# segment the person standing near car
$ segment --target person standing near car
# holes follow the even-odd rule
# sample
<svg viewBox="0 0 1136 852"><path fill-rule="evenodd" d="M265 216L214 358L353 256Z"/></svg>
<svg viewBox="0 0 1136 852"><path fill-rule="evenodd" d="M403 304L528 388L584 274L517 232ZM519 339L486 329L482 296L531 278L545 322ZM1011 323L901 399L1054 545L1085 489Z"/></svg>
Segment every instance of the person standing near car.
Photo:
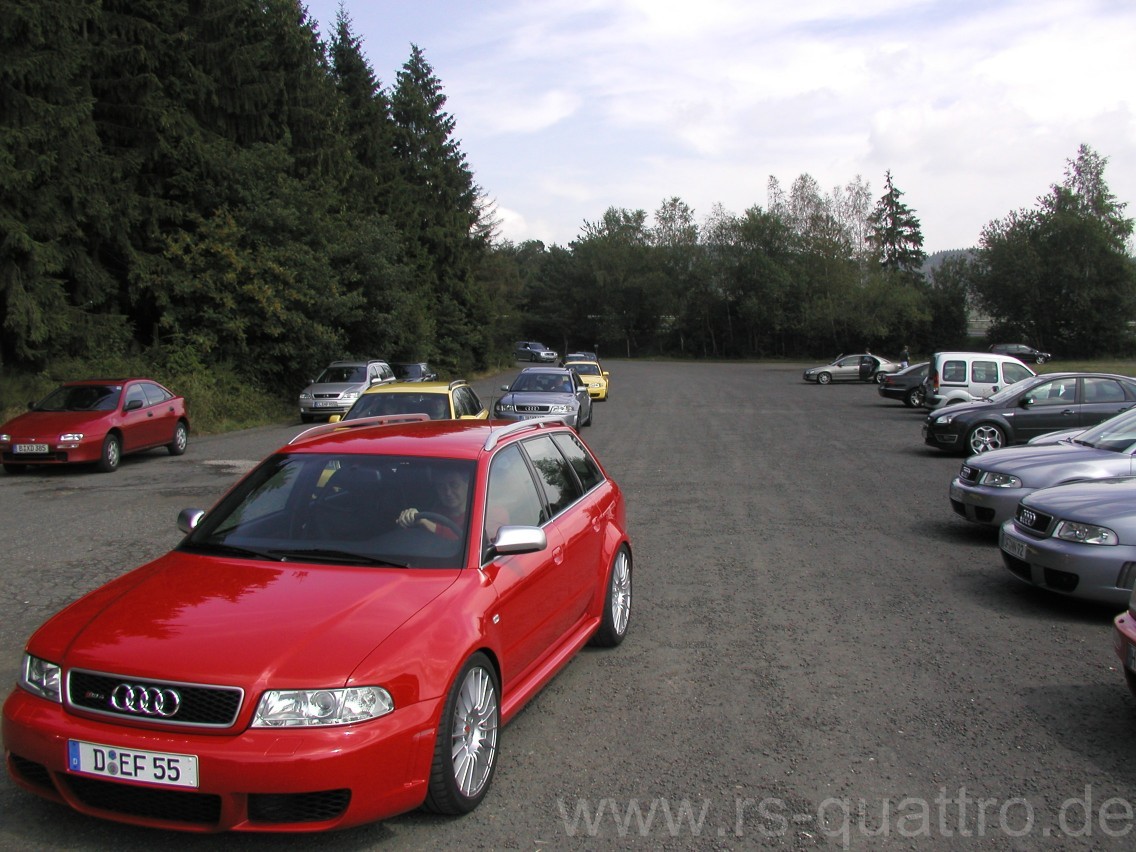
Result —
<svg viewBox="0 0 1136 852"><path fill-rule="evenodd" d="M902 349L900 356L900 365L901 369L905 369L909 366L910 354L907 345L905 344Z"/></svg>
<svg viewBox="0 0 1136 852"><path fill-rule="evenodd" d="M875 367L876 361L870 352L870 348L865 347L865 354L861 356L859 368L859 377L861 381L869 381L873 378L875 371Z"/></svg>

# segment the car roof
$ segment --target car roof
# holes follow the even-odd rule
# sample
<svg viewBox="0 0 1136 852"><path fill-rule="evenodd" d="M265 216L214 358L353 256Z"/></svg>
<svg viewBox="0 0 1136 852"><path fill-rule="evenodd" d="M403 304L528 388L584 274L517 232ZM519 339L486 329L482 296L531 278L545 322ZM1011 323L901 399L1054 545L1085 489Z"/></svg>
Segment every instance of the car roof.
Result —
<svg viewBox="0 0 1136 852"><path fill-rule="evenodd" d="M468 381L464 380L444 381L438 380L432 381L405 383L395 383L383 385L377 385L364 391L364 395L395 393L410 393L447 392L456 387L468 385Z"/></svg>
<svg viewBox="0 0 1136 852"><path fill-rule="evenodd" d="M156 380L144 377L128 377L126 378L93 378L61 382L61 385L68 386L98 385L107 384L122 384L134 381L146 381L159 384Z"/></svg>
<svg viewBox="0 0 1136 852"><path fill-rule="evenodd" d="M513 435L546 431L571 431L560 418L547 418L509 422L478 420L438 420L399 418L385 424L375 423L378 418L318 425L302 432L278 452L287 453L328 453L370 455L375 454L447 459L474 459Z"/></svg>

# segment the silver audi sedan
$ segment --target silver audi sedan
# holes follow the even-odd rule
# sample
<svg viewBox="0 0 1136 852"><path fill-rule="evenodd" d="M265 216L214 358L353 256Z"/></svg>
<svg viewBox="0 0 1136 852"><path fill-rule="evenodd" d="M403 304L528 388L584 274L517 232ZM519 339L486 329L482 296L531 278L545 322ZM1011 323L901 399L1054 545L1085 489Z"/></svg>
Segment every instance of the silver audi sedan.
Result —
<svg viewBox="0 0 1136 852"><path fill-rule="evenodd" d="M1011 447L972 456L965 461L949 488L950 503L956 514L974 523L996 526L1013 517L1019 502L1028 494L1039 489L1070 483L1136 474L1136 409L1104 421L1073 438L1050 445Z"/></svg>
<svg viewBox="0 0 1136 852"><path fill-rule="evenodd" d="M1013 518L1002 523L999 541L1004 566L1021 581L1062 594L1125 608L1128 604L1136 577L1136 477L1116 477L1037 490L1022 499Z"/></svg>

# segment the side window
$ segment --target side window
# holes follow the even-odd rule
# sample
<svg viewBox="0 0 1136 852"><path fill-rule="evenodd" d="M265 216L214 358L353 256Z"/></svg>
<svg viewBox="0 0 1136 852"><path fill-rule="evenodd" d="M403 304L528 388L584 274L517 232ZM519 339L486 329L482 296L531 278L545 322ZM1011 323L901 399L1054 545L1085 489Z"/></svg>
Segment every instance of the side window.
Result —
<svg viewBox="0 0 1136 852"><path fill-rule="evenodd" d="M567 461L553 443L551 437L545 435L524 442L525 449L535 468L553 517L581 496L580 486Z"/></svg>
<svg viewBox="0 0 1136 852"><path fill-rule="evenodd" d="M1033 374L1021 364L1005 363L1001 366L1004 380L1004 384L1012 384L1027 378Z"/></svg>
<svg viewBox="0 0 1136 852"><path fill-rule="evenodd" d="M1114 380L1088 377L1084 379L1085 403L1120 402L1126 400L1124 390L1120 383Z"/></svg>
<svg viewBox="0 0 1136 852"><path fill-rule="evenodd" d="M168 393L158 386L150 382L146 382L141 384L146 400L148 405L155 405L170 399L172 395Z"/></svg>
<svg viewBox="0 0 1136 852"><path fill-rule="evenodd" d="M948 361L943 364L941 380L945 382L951 382L960 383L966 381L966 365L965 361L956 360Z"/></svg>
<svg viewBox="0 0 1136 852"><path fill-rule="evenodd" d="M1067 379L1065 380L1057 380L1036 386L1027 394L1032 398L1034 407L1070 405L1075 401L1076 379Z"/></svg>
<svg viewBox="0 0 1136 852"><path fill-rule="evenodd" d="M143 406L147 405L143 389L140 384L134 384L129 387L126 394L124 410L128 410L135 401L141 402Z"/></svg>
<svg viewBox="0 0 1136 852"><path fill-rule="evenodd" d="M997 384L999 381L998 366L997 362L991 361L982 361L976 360L972 363L971 370L971 381L984 384Z"/></svg>
<svg viewBox="0 0 1136 852"><path fill-rule="evenodd" d="M499 452L492 462L488 476L485 521L485 542L491 541L496 535L498 528L503 525L525 525L538 526L545 521L543 505L533 479L518 445L512 445Z"/></svg>
<svg viewBox="0 0 1136 852"><path fill-rule="evenodd" d="M603 481L603 475L595 461L575 436L567 433L559 432L552 436L555 443L564 455L580 480L585 491L589 491Z"/></svg>

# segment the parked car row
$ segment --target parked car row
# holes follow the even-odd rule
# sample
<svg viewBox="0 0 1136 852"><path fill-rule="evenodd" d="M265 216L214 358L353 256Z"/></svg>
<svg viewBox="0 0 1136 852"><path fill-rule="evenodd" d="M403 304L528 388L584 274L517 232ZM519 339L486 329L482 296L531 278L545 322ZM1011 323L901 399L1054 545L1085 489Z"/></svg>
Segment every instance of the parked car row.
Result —
<svg viewBox="0 0 1136 852"><path fill-rule="evenodd" d="M1008 355L993 353L937 353L931 358L922 388L926 407L954 386L973 396L987 388L992 392L984 398L940 404L927 414L921 430L926 445L968 455L947 489L950 509L966 521L998 530L998 547L1002 566L1017 580L1056 594L1125 608L1114 620L1114 649L1120 660L1128 688L1136 695L1136 388L1136 378L1109 373L1065 372L1036 375ZM880 385L879 396L918 406L918 393L909 401L913 378L902 384L902 373ZM1049 359L1048 353L1039 353L1034 362L1040 364Z"/></svg>
<svg viewBox="0 0 1136 852"><path fill-rule="evenodd" d="M447 815L468 814L486 797L496 772L502 729L586 644L609 648L621 644L631 620L633 562L623 492L577 432L591 422L594 392L577 366L541 365L523 369L495 406L495 421L466 381L393 382L377 362L333 364L323 376L340 387L334 406L312 406L307 413L331 411L330 422L309 427L263 460L206 511L186 508L177 518L183 539L171 552L79 598L39 628L26 643L15 688L3 706L3 744L9 776L22 789L87 815L147 827L195 832L308 832L345 828L420 808ZM30 412L62 429L86 430L67 439L110 464L90 426L115 416L162 426L146 438L118 445L122 451L159 442L183 453L188 426L181 399L147 380L67 384ZM4 426L5 468L59 452L40 426Z"/></svg>

